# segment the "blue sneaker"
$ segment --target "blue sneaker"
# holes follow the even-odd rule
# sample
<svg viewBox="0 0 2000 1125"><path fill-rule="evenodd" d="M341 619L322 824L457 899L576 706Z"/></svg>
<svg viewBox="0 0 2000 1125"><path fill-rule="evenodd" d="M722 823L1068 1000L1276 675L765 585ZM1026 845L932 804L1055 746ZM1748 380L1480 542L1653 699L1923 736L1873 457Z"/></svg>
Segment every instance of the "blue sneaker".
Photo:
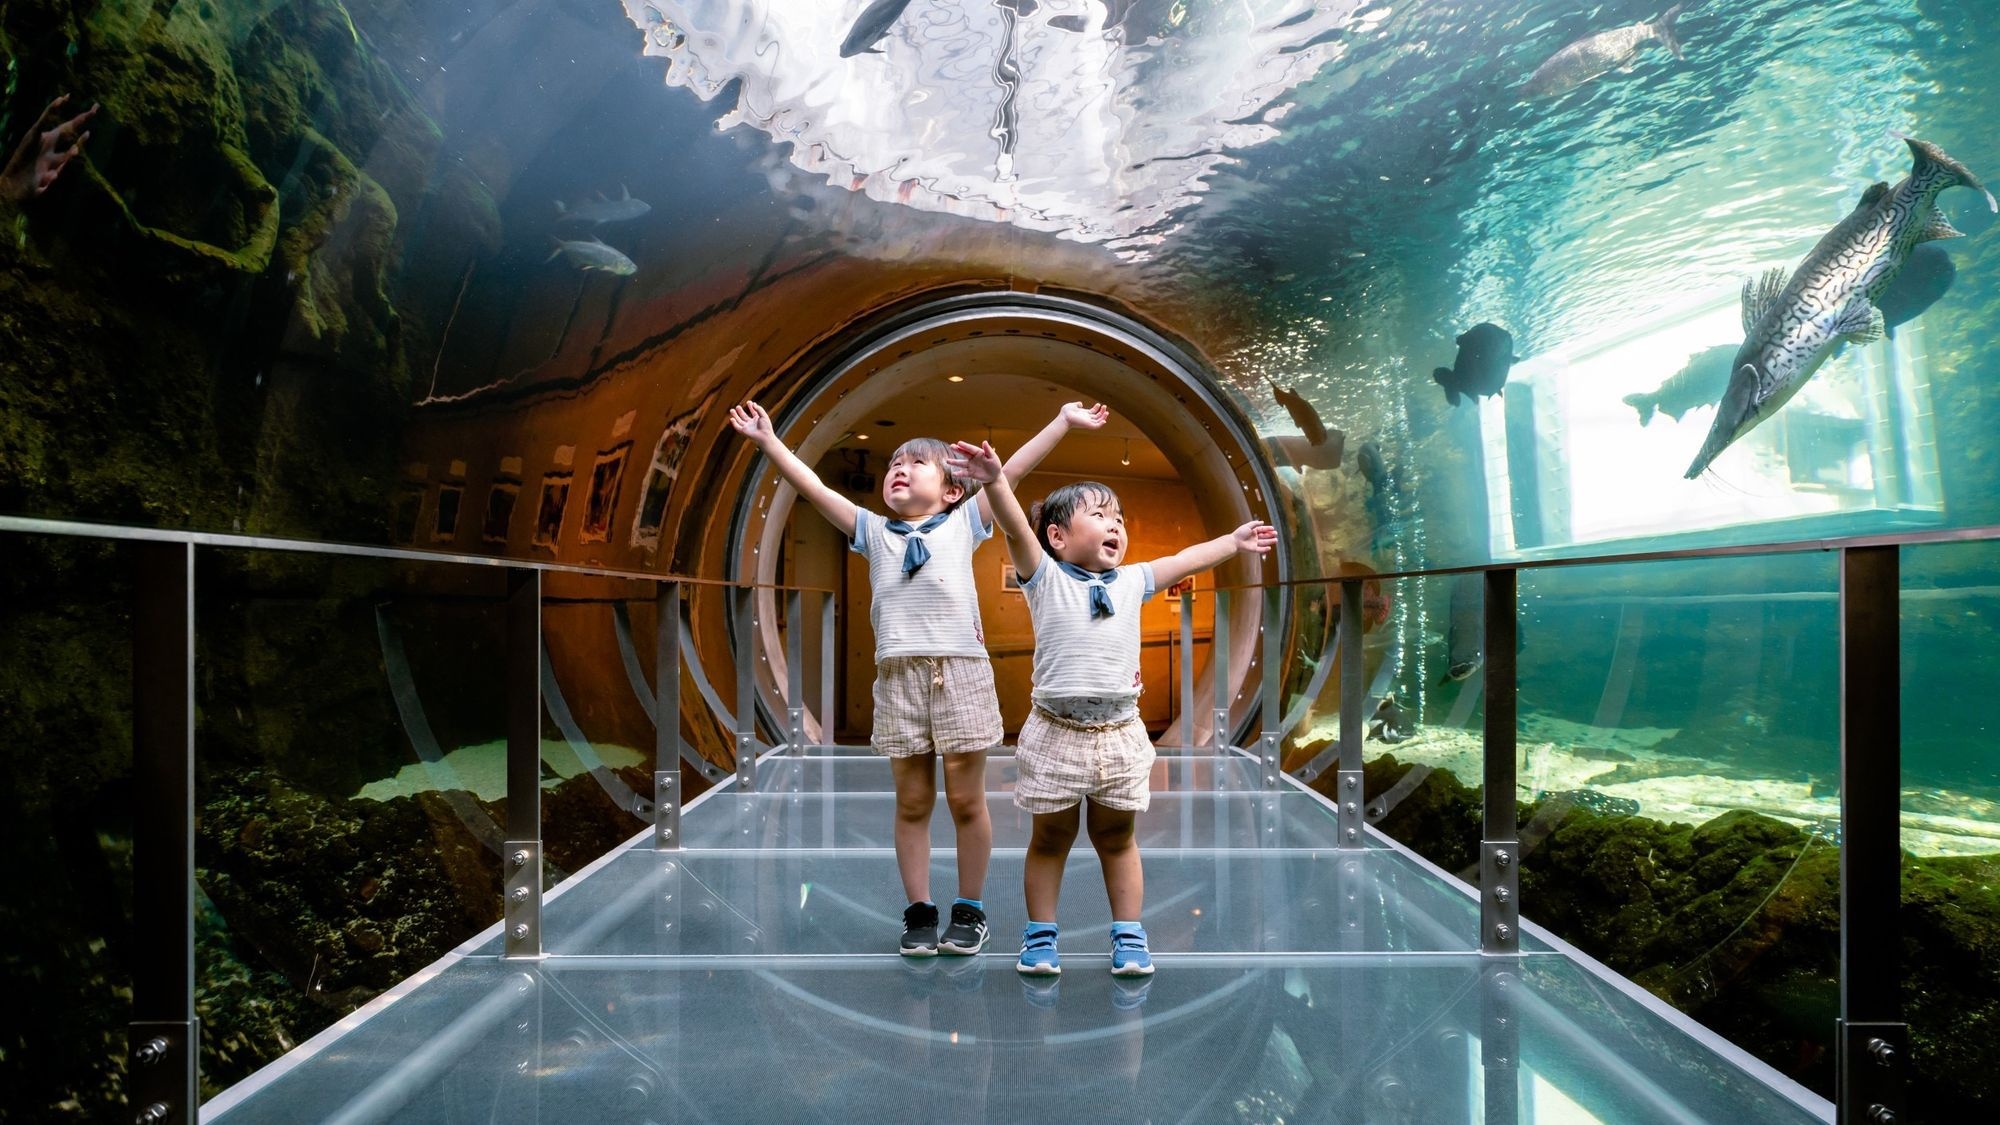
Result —
<svg viewBox="0 0 2000 1125"><path fill-rule="evenodd" d="M1058 930L1054 925L1031 923L1025 928L1020 956L1016 967L1018 972L1025 975L1051 976L1060 974L1061 970L1057 946Z"/></svg>
<svg viewBox="0 0 2000 1125"><path fill-rule="evenodd" d="M1143 927L1135 924L1114 926L1111 933L1112 947L1112 973L1117 976L1144 976L1153 974L1154 968Z"/></svg>

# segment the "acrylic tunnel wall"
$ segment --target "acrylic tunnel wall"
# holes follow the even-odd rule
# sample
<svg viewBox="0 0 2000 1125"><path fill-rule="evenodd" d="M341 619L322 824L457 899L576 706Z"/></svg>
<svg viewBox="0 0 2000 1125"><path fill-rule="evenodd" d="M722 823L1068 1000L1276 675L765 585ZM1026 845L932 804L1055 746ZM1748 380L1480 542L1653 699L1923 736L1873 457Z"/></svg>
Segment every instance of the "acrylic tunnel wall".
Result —
<svg viewBox="0 0 2000 1125"><path fill-rule="evenodd" d="M729 404L765 401L823 470L860 483L911 432L1016 443L1070 397L1108 402L1113 427L1059 448L1040 481L1101 475L1144 499L1162 546L1263 516L1286 530L1283 559L1255 577L1297 579L2000 523L2000 371L1986 344L2000 311L1987 176L2000 176L2000 10L1982 0L1709 0L1705 3L1365 0L532 0L39 3L0 9L8 78L0 108L0 517L181 529L847 589L847 629L865 620L850 571L725 425ZM225 934L251 905L304 909L310 895L250 891L324 823L433 825L411 732L425 725L441 757L497 738L491 632L462 584L426 567L303 566L251 551L202 570L202 602L221 624L204 644L205 875ZM1825 719L1840 688L1821 664L1828 576L1774 565L1768 573L1578 571L1524 591L1524 729L1552 750L1539 789L1682 824L1747 809L1825 843ZM124 921L94 894L130 811L121 565L111 550L9 532L0 544L0 675L15 815L0 818L50 911L15 924L76 987L45 1007L116 1006ZM1971 547L1910 552L1923 752L1906 784L1923 861L1955 860L1945 915L1990 918L1976 866L2000 817L1984 694L1995 560ZM359 858L335 885L432 912L418 937L338 912L308 927L262 915L238 979L285 1000L211 1067L235 1075L419 966L487 909L448 814L424 860L437 885L405 901ZM1366 657L1375 757L1461 775L1480 714L1474 604L1435 577L1370 584ZM647 747L651 732L620 665L656 626L643 606L620 618L601 583L554 588L548 662L576 726L594 745ZM1848 302L1812 341L1752 339L1812 298L1787 284L1847 219L1894 197L1893 270L1853 279L1880 317ZM1334 710L1326 593L1307 585L1286 606L1287 765L1318 757ZM699 653L727 696L727 599L690 602ZM1233 629L1232 687L1261 683L1249 628ZM103 1095L111 1064L92 1056L58 1084ZM714 765L731 755L721 727L688 731ZM592 806L593 841L614 839L626 811ZM943 317L953 331L888 346L899 331ZM601 790L576 764L553 764L554 783ZM998 588L982 594L996 626L1019 616ZM1985 978L1967 1010L1991 1012L2000 988ZM638 751L611 764L642 781L652 763ZM1821 1057L1777 1032L1766 1053Z"/></svg>

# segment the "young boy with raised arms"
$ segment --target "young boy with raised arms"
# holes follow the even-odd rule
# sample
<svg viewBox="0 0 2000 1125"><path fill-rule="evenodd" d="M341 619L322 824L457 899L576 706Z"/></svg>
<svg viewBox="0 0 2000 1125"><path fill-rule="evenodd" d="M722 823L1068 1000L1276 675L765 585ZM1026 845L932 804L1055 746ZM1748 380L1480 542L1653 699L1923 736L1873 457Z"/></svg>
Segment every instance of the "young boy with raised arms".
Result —
<svg viewBox="0 0 2000 1125"><path fill-rule="evenodd" d="M1143 869L1134 831L1136 814L1150 806L1149 775L1156 755L1136 708L1140 690L1140 605L1156 592L1239 554L1266 555L1276 543L1276 530L1259 520L1156 560L1121 567L1129 541L1119 497L1109 486L1088 481L1062 486L1037 505L1033 519L1024 513L991 445L955 444L956 471L983 485L1019 575L1035 629L1032 711L1018 739L1016 806L1032 814L1033 825L1023 876L1028 920L1016 969L1029 976L1059 974L1057 905L1066 858L1082 826L1098 854L1111 909L1111 973L1142 977L1155 971L1141 920L1144 888Z"/></svg>

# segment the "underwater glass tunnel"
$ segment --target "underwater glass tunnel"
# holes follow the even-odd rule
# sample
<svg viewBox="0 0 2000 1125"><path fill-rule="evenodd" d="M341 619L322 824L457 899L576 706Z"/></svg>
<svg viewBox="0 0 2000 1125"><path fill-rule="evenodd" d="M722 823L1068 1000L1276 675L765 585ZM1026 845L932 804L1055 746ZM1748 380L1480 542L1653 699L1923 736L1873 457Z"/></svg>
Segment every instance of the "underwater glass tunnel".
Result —
<svg viewBox="0 0 2000 1125"><path fill-rule="evenodd" d="M1992 184L2000 175L2000 3L1937 0L5 0L0 139L0 739L8 767L1 1119L26 1121L1065 1120L1087 1115L1198 1122L1975 1121L2000 1112L2000 361L1978 350L2000 321ZM870 750L877 652L867 564L728 419L750 401L835 496L882 511L893 451L918 436L1019 450L1076 401L1110 415L1069 430L1017 487L1025 501L1084 478L1115 488L1138 560L1266 520L1279 546L1160 589L1140 611L1140 717L1159 754L1137 824L1157 974L1114 979L1093 856L1071 853L1061 986L1013 971L1031 822L1014 804L1037 638L1006 546L976 552L973 575L1006 738L986 759L992 943L977 957L900 958L892 774ZM959 849L942 799L931 829L934 887L947 890Z"/></svg>

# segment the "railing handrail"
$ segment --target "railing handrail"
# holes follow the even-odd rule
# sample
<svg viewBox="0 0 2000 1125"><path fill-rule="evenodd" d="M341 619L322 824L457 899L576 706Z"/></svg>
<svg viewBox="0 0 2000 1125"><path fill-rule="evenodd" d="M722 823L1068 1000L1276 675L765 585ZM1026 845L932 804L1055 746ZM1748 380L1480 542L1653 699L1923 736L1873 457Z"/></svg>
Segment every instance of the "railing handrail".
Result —
<svg viewBox="0 0 2000 1125"><path fill-rule="evenodd" d="M118 541L183 543L198 546L440 564L511 569L650 582L832 594L831 588L737 581L665 572L652 572L588 566L504 556L492 556L241 534L154 528L0 515L0 532L30 535L52 535Z"/></svg>
<svg viewBox="0 0 2000 1125"><path fill-rule="evenodd" d="M1794 540L1771 543L1735 544L1612 554L1511 559L1479 564L1394 571L1380 571L1217 586L1217 590L1259 590L1271 588L1305 588L1352 581L1384 580L1603 565L1661 562L1836 551L1854 548L1925 545L2000 540L2000 525L1979 525L1970 527Z"/></svg>
<svg viewBox="0 0 2000 1125"><path fill-rule="evenodd" d="M176 542L201 546L453 565L524 569L602 578L834 594L828 587L749 582L683 574L585 566L550 561L276 537L0 515L0 532L35 535L52 535L120 541ZM1590 566L1766 556L1882 546L1913 546L2000 540L2000 523L1959 528L1896 532L1606 554L1510 559L1478 564L1292 578L1278 581L1216 585L1213 590L1259 590L1271 588L1306 588L1356 580L1386 580Z"/></svg>

